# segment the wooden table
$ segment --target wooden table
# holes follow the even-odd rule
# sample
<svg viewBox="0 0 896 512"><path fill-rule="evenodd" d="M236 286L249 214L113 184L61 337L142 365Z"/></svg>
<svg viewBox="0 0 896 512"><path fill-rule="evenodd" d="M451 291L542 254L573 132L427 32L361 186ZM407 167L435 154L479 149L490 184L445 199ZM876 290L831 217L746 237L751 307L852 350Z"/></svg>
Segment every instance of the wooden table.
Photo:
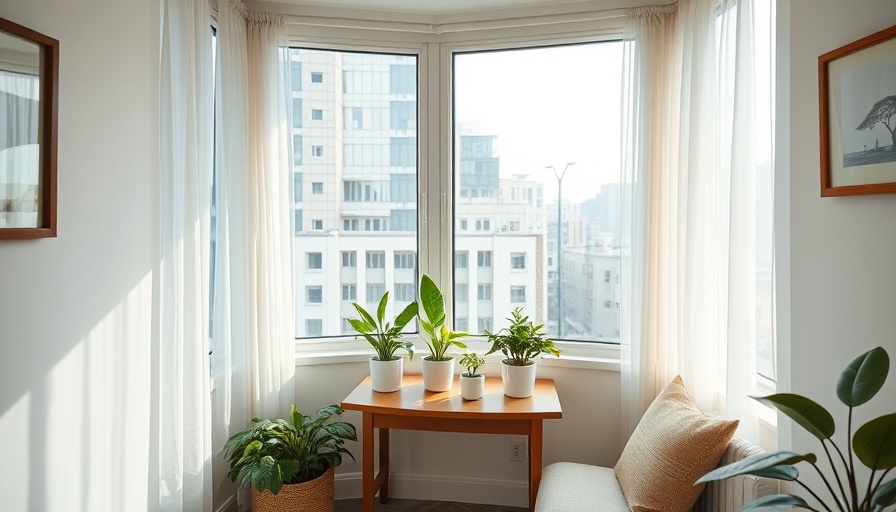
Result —
<svg viewBox="0 0 896 512"><path fill-rule="evenodd" d="M524 435L528 438L529 456L529 508L533 511L542 471L542 436L544 419L559 419L563 415L553 380L537 379L533 396L525 399L515 399L504 396L501 378L486 378L485 395L480 401L466 401L461 398L459 378L455 378L452 390L435 394L424 389L421 375L404 375L402 389L393 393L379 393L372 391L369 376L362 381L341 404L344 409L360 411L363 415L362 491L364 512L373 512L375 494L379 491L380 503L388 502L389 456L389 430L395 429L472 433ZM374 474L374 429L379 429L379 473Z"/></svg>

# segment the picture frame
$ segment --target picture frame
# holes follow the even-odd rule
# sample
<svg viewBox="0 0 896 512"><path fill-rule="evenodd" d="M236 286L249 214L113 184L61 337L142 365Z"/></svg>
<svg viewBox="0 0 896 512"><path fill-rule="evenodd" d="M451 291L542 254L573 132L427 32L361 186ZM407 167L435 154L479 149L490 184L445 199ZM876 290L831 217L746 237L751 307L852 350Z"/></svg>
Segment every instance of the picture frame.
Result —
<svg viewBox="0 0 896 512"><path fill-rule="evenodd" d="M818 60L821 167L821 197L888 193L896 192L896 87L896 25L890 27L820 56Z"/></svg>

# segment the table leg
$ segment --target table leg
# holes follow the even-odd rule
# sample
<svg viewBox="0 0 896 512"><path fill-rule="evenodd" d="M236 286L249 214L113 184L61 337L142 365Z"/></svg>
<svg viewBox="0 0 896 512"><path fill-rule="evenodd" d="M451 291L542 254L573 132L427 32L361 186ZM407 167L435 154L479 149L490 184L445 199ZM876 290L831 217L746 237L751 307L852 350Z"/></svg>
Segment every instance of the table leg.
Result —
<svg viewBox="0 0 896 512"><path fill-rule="evenodd" d="M534 512L536 499L541 478L543 461L542 456L543 426L542 420L532 420L529 435L529 458L530 462L529 473L529 510Z"/></svg>
<svg viewBox="0 0 896 512"><path fill-rule="evenodd" d="M390 432L388 428L379 428L379 473L378 478L381 482L379 489L379 501L384 504L389 502L389 480Z"/></svg>
<svg viewBox="0 0 896 512"><path fill-rule="evenodd" d="M363 512L373 512L374 508L374 499L375 487L374 480L375 476L374 469L374 446L373 417L372 413L364 412L363 417L362 436L363 434L362 453L362 508Z"/></svg>

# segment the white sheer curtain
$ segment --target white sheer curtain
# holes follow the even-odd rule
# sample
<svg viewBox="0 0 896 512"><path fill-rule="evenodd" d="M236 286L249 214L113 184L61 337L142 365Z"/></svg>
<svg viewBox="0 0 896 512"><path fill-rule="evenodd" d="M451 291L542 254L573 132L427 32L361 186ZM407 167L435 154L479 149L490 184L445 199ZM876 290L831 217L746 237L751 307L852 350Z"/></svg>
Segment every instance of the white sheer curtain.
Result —
<svg viewBox="0 0 896 512"><path fill-rule="evenodd" d="M741 420L741 434L758 442L758 406L747 397L758 392L756 358L758 311L766 305L756 294L772 294L763 277L771 272L756 262L771 263L761 254L772 249L757 242L757 232L766 233L756 222L771 222L770 201L757 196L757 183L765 183L760 164L763 153L755 141L761 136L767 138L769 111L756 111L757 74L755 60L754 0L682 0L676 5L629 10L626 49L627 132L625 194L627 255L623 266L625 318L623 378L623 431L630 434L652 399L678 373L701 409Z"/></svg>
<svg viewBox="0 0 896 512"><path fill-rule="evenodd" d="M213 372L221 378L215 401L216 420L215 443L220 446L233 433L246 427L252 417L277 418L286 416L294 399L293 305L290 215L290 139L286 94L285 27L280 16L248 10L242 3L232 0L221 0L218 5L217 104L215 266L213 348Z"/></svg>
<svg viewBox="0 0 896 512"><path fill-rule="evenodd" d="M165 511L212 511L212 456L208 348L209 288L209 219L210 215L213 94L212 83L212 53L208 3L204 1L162 1L162 39L160 61L160 190L159 359L159 404L158 411L160 506Z"/></svg>

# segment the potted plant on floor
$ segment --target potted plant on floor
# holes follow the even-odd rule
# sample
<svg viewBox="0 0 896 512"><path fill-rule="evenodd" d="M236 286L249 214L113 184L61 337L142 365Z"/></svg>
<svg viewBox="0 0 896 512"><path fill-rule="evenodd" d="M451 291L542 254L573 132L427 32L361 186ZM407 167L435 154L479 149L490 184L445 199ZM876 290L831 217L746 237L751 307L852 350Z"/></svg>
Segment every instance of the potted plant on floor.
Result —
<svg viewBox="0 0 896 512"><path fill-rule="evenodd" d="M505 395L515 398L526 398L533 394L536 374L536 366L535 357L543 353L559 356L560 350L556 348L551 340L545 337L543 330L543 324L533 325L528 316L523 316L521 308L515 308L512 313L509 326L494 333L484 331L492 347L485 355L491 354L500 350L506 358L502 360L502 377Z"/></svg>
<svg viewBox="0 0 896 512"><path fill-rule="evenodd" d="M485 364L486 360L474 352L468 352L461 359L459 364L468 370L460 375L462 398L466 400L476 400L480 399L484 396L485 380L485 375L477 373L478 368Z"/></svg>
<svg viewBox="0 0 896 512"><path fill-rule="evenodd" d="M420 308L426 318L418 315L422 331L421 335L424 339L430 351L430 355L423 358L423 376L425 389L434 392L446 391L451 388L454 374L454 358L447 355L447 350L452 345L465 350L467 346L457 339L469 335L464 332L456 332L449 330L446 324L446 316L444 298L440 290L431 278L424 274L421 279L420 292Z"/></svg>
<svg viewBox="0 0 896 512"><path fill-rule="evenodd" d="M252 510L262 512L297 510L305 512L334 512L334 467L341 464L343 454L352 455L343 445L346 440L357 441L355 426L347 422L330 420L344 412L338 405L329 405L318 410L315 418L304 415L292 407L290 420L267 420L253 419L252 426L232 436L223 448L231 468L227 476L241 488L252 487Z"/></svg>
<svg viewBox="0 0 896 512"><path fill-rule="evenodd" d="M379 392L394 392L401 388L403 369L403 359L395 354L398 349L403 349L407 351L412 361L414 353L414 345L410 342L400 340L402 330L417 314L418 306L417 302L410 303L396 318L393 325L385 321L385 315L389 294L387 291L381 298L378 305L375 318L358 303L352 303L359 315L360 319L348 319L350 325L369 342L377 353L369 359L372 390Z"/></svg>
<svg viewBox="0 0 896 512"><path fill-rule="evenodd" d="M873 419L853 432L853 409L871 400L883 386L888 375L890 363L888 353L881 347L877 347L854 359L840 374L836 387L836 395L848 409L846 453L833 440L835 429L835 419L824 407L810 399L797 394L781 393L763 397L752 397L761 403L778 409L821 442L827 461L834 476L833 480L823 474L817 464L819 457L813 453L802 454L786 451L762 453L719 468L703 476L696 483L720 480L744 474L795 482L810 494L826 511L859 512L880 512L896 504L896 478L884 481L889 472L896 468L896 412ZM809 504L803 497L792 494L776 494L757 499L742 508L741 512L792 507L816 511L820 509ZM805 461L820 475L827 492L822 487L818 494L799 478L800 473L795 465ZM855 457L872 472L867 483L861 482L855 468ZM831 446L838 456L832 456Z"/></svg>

